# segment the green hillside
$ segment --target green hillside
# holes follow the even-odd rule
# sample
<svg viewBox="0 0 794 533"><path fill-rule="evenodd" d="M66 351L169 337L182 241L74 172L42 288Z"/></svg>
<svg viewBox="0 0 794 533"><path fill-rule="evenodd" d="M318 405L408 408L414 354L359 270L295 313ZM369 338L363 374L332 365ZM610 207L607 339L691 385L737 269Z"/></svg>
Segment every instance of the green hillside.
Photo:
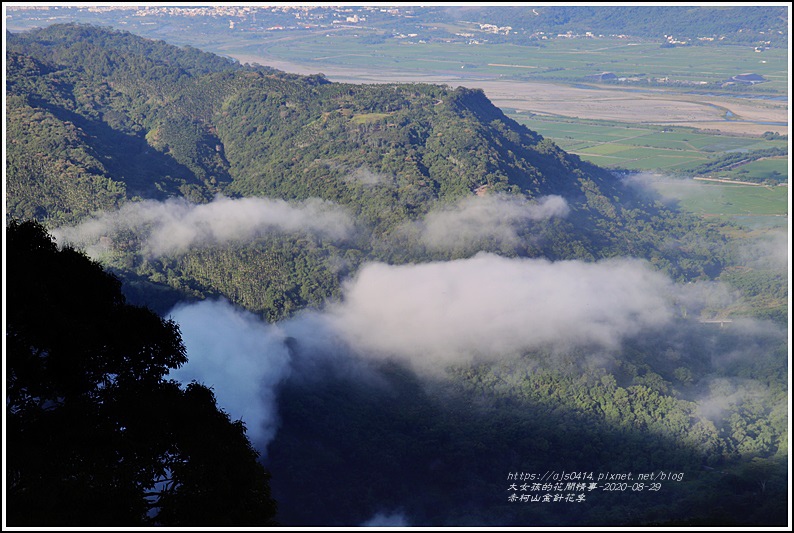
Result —
<svg viewBox="0 0 794 533"><path fill-rule="evenodd" d="M472 254L473 250L429 251L399 229L432 210L478 194L506 194L532 201L552 195L564 197L571 215L553 220L531 247L505 249L496 242L482 242L480 249L518 255L589 259L619 255L643 255L676 277L691 278L717 275L722 258L703 248L698 234L718 237L698 220L674 214L624 187L612 174L567 153L547 139L508 118L478 90L419 84L357 85L330 83L321 76L296 76L265 67L243 66L210 54L138 38L128 33L82 25L57 25L28 33L8 36L8 217L39 219L50 227L78 223L94 211L113 209L135 200L180 197L204 204L220 193L228 197L267 197L296 201L317 197L348 209L370 237L355 241L353 257L372 257L401 262ZM296 295L292 304L256 303L248 289L228 278L244 257L264 257L263 244L252 243L235 250L202 251L202 276L196 273L191 256L141 259L116 240L107 262L142 283L153 282L189 294L219 293L274 319L334 293L339 274L328 272L328 264L351 250L327 250L315 265L334 281L307 290L314 283L287 273L277 275L296 283ZM660 251L659 242L674 238L680 245ZM240 260L221 259L232 253Z"/></svg>
<svg viewBox="0 0 794 533"><path fill-rule="evenodd" d="M218 333L219 359L207 367L213 380L237 369L234 394L253 390L253 410L272 413L263 461L269 469L278 522L287 525L358 526L373 517L426 526L629 525L782 525L786 515L788 284L780 269L777 235L751 250L728 238L736 227L682 213L673 202L582 159L505 115L478 90L415 83L372 85L331 83L323 75L299 76L90 25L59 25L7 37L7 220L36 219L61 242L83 249L122 281L126 300L164 315L206 304L201 333ZM682 474L659 485L603 484L580 505L574 499L587 488L512 488L509 472ZM217 300L232 301L246 332L223 325ZM535 495L571 494L571 501L518 500L521 491ZM236 337L254 336L253 349ZM237 364L250 350L253 364Z"/></svg>

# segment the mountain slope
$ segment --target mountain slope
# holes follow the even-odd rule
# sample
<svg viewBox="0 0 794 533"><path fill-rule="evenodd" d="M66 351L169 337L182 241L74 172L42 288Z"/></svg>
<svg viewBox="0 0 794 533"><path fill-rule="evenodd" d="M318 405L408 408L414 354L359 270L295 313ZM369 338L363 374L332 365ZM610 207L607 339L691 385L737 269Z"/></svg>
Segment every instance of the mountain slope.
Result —
<svg viewBox="0 0 794 533"><path fill-rule="evenodd" d="M8 216L39 219L52 227L84 221L93 211L113 209L135 200L183 197L202 204L221 194L232 198L265 197L296 201L318 198L346 208L366 235L341 251L329 251L319 268L338 282L340 274L330 266L353 247L355 257L400 262L467 256L483 249L509 255L589 260L620 255L644 256L679 279L715 276L722 260L707 243L720 239L697 219L677 214L644 197L605 170L585 162L504 115L478 90L421 84L358 85L331 83L320 75L299 77L266 67L244 65L190 48L180 48L113 30L81 25L57 25L23 34L8 35ZM404 228L439 210L450 209L478 196L519 199L533 204L559 196L566 213L522 229L523 244L517 246L489 238L453 249L430 248ZM251 289L229 284L229 270L264 253L262 242L239 245L232 253L239 261L220 260L226 249L204 253L201 280L187 255L150 261L135 257L116 240L116 267L130 277L160 283L166 275L170 286L194 295L219 292L242 304ZM307 280L297 279L297 293L319 295L295 300L293 310L333 294L335 283L324 282L318 293ZM277 318L285 312L260 303L252 309ZM355 270L357 261L343 261Z"/></svg>
<svg viewBox="0 0 794 533"><path fill-rule="evenodd" d="M697 320L724 296L712 283L674 283L714 279L728 262L724 240L711 224L680 213L506 117L481 91L421 84L349 85L242 64L100 28L58 26L8 38L9 216L39 218L52 228L60 240L85 248L123 279L128 302L147 304L163 315L180 313L194 379L216 385L219 401L255 431L268 431L265 460L272 463L274 497L289 525L354 525L388 519L414 525L736 525L781 524L785 518L787 332L771 324L737 320L726 328ZM527 502L506 473L550 471L605 473L678 472L686 482L667 481L654 492L613 484L587 494L587 502ZM746 291L762 293L767 277L747 278ZM252 316L215 299L227 299L259 316ZM531 489L536 497L560 490L552 487Z"/></svg>

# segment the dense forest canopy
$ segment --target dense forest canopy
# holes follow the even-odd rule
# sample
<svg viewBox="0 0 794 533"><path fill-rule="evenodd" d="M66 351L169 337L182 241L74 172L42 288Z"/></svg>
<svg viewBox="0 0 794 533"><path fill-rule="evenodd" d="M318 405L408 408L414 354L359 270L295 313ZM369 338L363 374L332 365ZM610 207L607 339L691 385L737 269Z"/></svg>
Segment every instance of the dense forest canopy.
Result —
<svg viewBox="0 0 794 533"><path fill-rule="evenodd" d="M127 44L128 33L68 24L10 37L8 41L8 201L10 217L41 219L51 226L74 224L96 210L117 208L130 200L182 196L194 202L208 202L220 193L228 197L259 196L297 200L317 198L346 207L379 241L356 244L383 254L395 254L389 242L406 239L403 225L476 193L495 193L537 201L559 195L571 209L568 216L555 218L532 248L510 252L556 258L587 258L624 254L646 254L677 277L713 275L721 259L713 254L705 258L694 234L709 231L695 218L676 216L677 234L666 231L671 212L637 195L606 171L563 152L555 144L506 117L478 90L418 84L372 85L330 84L320 76L300 77L265 68L242 66L218 59L206 62L203 72L195 69L197 50L170 48L172 59L160 59L159 44L145 42L156 51L144 54ZM660 255L658 243L669 238L681 240L679 247L667 247L669 258ZM440 258L439 251L419 249L414 252ZM499 243L485 242L483 248L497 251ZM409 260L401 253L389 260Z"/></svg>
<svg viewBox="0 0 794 533"><path fill-rule="evenodd" d="M11 222L5 233L7 252L6 387L6 422L8 450L6 492L9 526L123 526L272 525L276 509L268 485L269 475L257 461L258 453L246 438L244 425L217 407L213 391L195 382L184 388L165 376L188 361L177 323L161 318L148 309L127 304L121 292L121 282L77 250L58 247L40 224Z"/></svg>
<svg viewBox="0 0 794 533"><path fill-rule="evenodd" d="M235 446L240 460L227 469L255 487L246 493L265 514L238 518L252 523L273 511L269 493L258 490L269 469L280 522L290 525L668 525L781 525L786 521L788 287L784 268L764 246L749 254L726 237L731 227L686 214L642 188L560 149L556 144L505 116L480 90L415 83L368 85L330 83L323 75L301 76L99 27L71 23L7 36L7 226L33 229L47 260L15 260L13 274L27 280L9 300L9 324L34 317L30 306L57 305L49 314L91 326L84 335L102 346L104 320L126 311L167 331L176 359L149 365L132 354L110 369L85 368L95 378L77 392L87 425L98 419L112 444L123 439L103 410L113 408L125 417L135 397L126 388L106 403L108 378L144 366L146 384L174 398L173 408L188 417L175 437L191 443L197 426L212 424ZM519 502L506 475L516 471L675 472L683 481L666 480L657 490L602 488L576 503ZM197 468L184 471L186 489L162 497L161 524L232 525L234 507L205 506L195 478L209 471L216 447L196 450ZM23 517L37 502L46 478L29 475L38 433L17 432L10 450L23 464L12 504ZM147 508L138 491L149 490L169 452L158 450L124 490L134 505L102 520L135 525ZM83 264L107 285L103 290L74 283L62 307L45 299L48 290L62 291L56 272L63 257ZM35 363L50 345L19 340L13 355ZM141 431L166 421L146 400ZM58 391L25 404L32 409L60 399ZM102 491L106 480L81 480L80 490ZM93 363L96 354L79 344L67 350ZM51 377L33 364L27 378L46 384ZM67 302L95 293L73 317ZM541 489L577 498L587 489ZM184 333L187 361L174 329L177 322ZM44 431L14 406L11 414ZM15 372L6 390L21 389ZM148 306L167 320L126 302ZM93 523L83 514L68 521ZM59 252L44 228L65 248Z"/></svg>

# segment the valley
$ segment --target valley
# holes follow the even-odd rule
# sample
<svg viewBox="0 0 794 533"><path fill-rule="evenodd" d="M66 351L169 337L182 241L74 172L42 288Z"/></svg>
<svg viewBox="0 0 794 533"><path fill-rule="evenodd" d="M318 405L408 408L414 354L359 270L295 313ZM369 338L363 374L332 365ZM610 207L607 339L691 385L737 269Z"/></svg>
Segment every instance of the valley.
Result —
<svg viewBox="0 0 794 533"><path fill-rule="evenodd" d="M110 7L8 10L6 43L6 234L13 237L9 286L18 287L7 317L10 433L9 464L16 520L84 525L98 519L93 510L107 493L131 503L111 519L129 526L236 524L298 527L780 527L789 522L790 247L787 37L774 8L698 9L697 26L690 11L670 10L658 35L658 8L525 10L351 7ZM518 485L510 473L677 473L654 490ZM77 439L113 468L113 476L82 476L74 451L68 420L101 420L102 439ZM127 305L157 316L176 336L129 350L110 341L117 327L122 340L146 338L146 323L123 323ZM134 393L155 386L180 399L179 445L173 447L155 396ZM202 501L206 481L247 504L245 513ZM31 510L54 490L83 502L71 516L53 503L37 517ZM162 453L140 469L127 471L125 461L153 442ZM221 423L210 427L194 408L217 401ZM730 77L753 71L768 81L737 86ZM170 484L168 467L198 464ZM111 328L101 327L108 308L122 310ZM41 470L35 458L39 449L57 466ZM230 463L212 460L233 439ZM625 27L643 27L645 39L624 36ZM49 349L56 342L74 342L70 353ZM67 264L66 282L51 274ZM43 320L28 310L48 308Z"/></svg>

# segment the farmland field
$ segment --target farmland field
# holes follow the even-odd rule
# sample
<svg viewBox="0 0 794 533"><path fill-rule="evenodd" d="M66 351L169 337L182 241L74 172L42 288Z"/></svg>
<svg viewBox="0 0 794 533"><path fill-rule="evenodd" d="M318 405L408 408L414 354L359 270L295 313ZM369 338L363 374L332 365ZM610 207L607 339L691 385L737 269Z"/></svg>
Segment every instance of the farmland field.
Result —
<svg viewBox="0 0 794 533"><path fill-rule="evenodd" d="M728 171L718 173L718 176L733 179L740 180L749 175L765 179L774 179L783 176L787 179L789 171L789 162L788 158L783 157L758 160L751 162Z"/></svg>
<svg viewBox="0 0 794 533"><path fill-rule="evenodd" d="M785 214L787 210L787 203L788 187L784 186L776 187L766 187L720 184L710 184L703 185L705 194L701 195L697 199L684 200L684 205L692 212L704 214L737 215L772 215Z"/></svg>
<svg viewBox="0 0 794 533"><path fill-rule="evenodd" d="M568 81L609 71L619 77L664 78L697 84L722 82L740 73L755 72L768 80L763 86L763 93L786 94L788 81L786 51L781 49L766 50L763 55L756 53L751 46L733 46L727 54L725 46L692 46L661 48L657 42L639 42L633 39L557 39L546 41L536 47L504 44L476 45L460 43L440 43L422 42L421 37L399 40L391 39L379 44L367 44L365 53L361 44L368 31L363 28L355 32L326 32L279 38L271 37L260 43L254 42L241 47L242 42L228 43L227 48L242 53L306 64L368 70L399 69L437 74L447 71L492 78L496 77L526 80L536 77L548 80Z"/></svg>
<svg viewBox="0 0 794 533"><path fill-rule="evenodd" d="M789 189L787 185L766 187L768 186L732 184L686 179L673 179L660 174L648 174L639 175L639 180L652 188L665 198L676 202L682 208L690 212L707 217L716 217L737 222L743 225L774 227L786 227L788 223Z"/></svg>
<svg viewBox="0 0 794 533"><path fill-rule="evenodd" d="M705 162L719 153L735 151L746 151L786 147L788 142L781 140L766 140L756 137L696 133L693 129L611 122L575 121L561 117L544 117L507 110L507 116L549 138L566 150L601 166L634 170L664 170L670 172L685 170ZM743 167L747 172L761 176L767 172L777 171L783 176L788 176L787 158L760 161L743 166L723 175L734 178Z"/></svg>

